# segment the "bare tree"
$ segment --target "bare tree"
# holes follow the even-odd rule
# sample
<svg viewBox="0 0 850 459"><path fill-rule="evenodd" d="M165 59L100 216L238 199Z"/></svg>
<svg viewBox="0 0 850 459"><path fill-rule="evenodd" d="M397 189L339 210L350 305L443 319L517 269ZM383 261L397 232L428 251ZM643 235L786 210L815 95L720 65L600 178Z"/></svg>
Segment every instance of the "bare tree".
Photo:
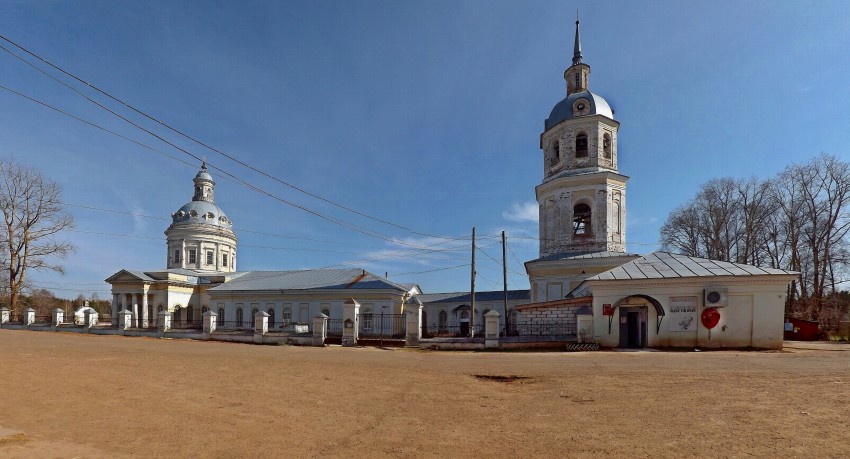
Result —
<svg viewBox="0 0 850 459"><path fill-rule="evenodd" d="M9 160L0 160L0 210L4 220L0 234L0 242L3 252L0 257L6 264L10 309L16 310L19 296L25 281L28 269L64 272L63 267L54 261L69 254L74 249L70 242L57 239L61 232L73 227L73 218L64 212L60 187L54 182L44 177L39 171Z"/></svg>

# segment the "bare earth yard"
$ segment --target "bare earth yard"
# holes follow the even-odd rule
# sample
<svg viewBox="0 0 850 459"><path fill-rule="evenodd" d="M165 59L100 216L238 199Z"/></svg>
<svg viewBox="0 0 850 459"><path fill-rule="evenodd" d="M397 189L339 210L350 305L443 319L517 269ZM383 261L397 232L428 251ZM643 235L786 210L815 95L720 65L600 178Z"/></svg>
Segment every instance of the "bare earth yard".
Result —
<svg viewBox="0 0 850 459"><path fill-rule="evenodd" d="M431 352L397 349L307 348L0 330L0 457L402 457L744 457L847 457L850 453L850 346L790 344L783 352L661 352L511 353Z"/></svg>

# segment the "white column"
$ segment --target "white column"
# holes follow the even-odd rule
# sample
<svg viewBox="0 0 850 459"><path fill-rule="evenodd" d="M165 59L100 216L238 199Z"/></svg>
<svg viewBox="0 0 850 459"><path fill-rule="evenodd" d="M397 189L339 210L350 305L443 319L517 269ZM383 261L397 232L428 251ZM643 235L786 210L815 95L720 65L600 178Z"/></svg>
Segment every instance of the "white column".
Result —
<svg viewBox="0 0 850 459"><path fill-rule="evenodd" d="M119 310L119 305L118 294L113 293L112 296L112 301L111 316L112 318L116 318Z"/></svg>
<svg viewBox="0 0 850 459"><path fill-rule="evenodd" d="M149 319L148 314L148 290L147 286L143 287L142 300L141 322L140 327L147 328L149 324L148 323Z"/></svg>

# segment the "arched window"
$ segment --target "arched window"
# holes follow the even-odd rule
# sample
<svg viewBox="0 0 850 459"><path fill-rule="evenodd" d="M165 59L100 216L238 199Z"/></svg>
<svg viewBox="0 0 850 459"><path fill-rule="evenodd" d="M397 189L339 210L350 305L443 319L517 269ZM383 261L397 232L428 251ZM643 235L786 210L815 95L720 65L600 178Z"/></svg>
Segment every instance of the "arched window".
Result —
<svg viewBox="0 0 850 459"><path fill-rule="evenodd" d="M209 309L205 306L203 306L202 309L202 314L206 313Z"/></svg>
<svg viewBox="0 0 850 459"><path fill-rule="evenodd" d="M551 161L552 165L554 165L558 163L560 159L560 145L558 141L556 140L553 144L552 150Z"/></svg>
<svg viewBox="0 0 850 459"><path fill-rule="evenodd" d="M446 329L448 324L447 323L447 312L443 310L439 312L439 318L438 327L441 329Z"/></svg>
<svg viewBox="0 0 850 459"><path fill-rule="evenodd" d="M574 235L591 235L591 209L587 204L581 203L575 206L573 213Z"/></svg>
<svg viewBox="0 0 850 459"><path fill-rule="evenodd" d="M194 320L194 310L193 306L189 305L187 308L186 317L186 321L189 322L193 322Z"/></svg>
<svg viewBox="0 0 850 459"><path fill-rule="evenodd" d="M157 308L157 313L160 313L164 311L164 307L163 305L159 305Z"/></svg>
<svg viewBox="0 0 850 459"><path fill-rule="evenodd" d="M283 308L282 321L284 325L291 323L292 319L292 311L290 306L286 306Z"/></svg>
<svg viewBox="0 0 850 459"><path fill-rule="evenodd" d="M329 307L323 307L321 310L322 314L326 315L326 316L330 317L330 311Z"/></svg>
<svg viewBox="0 0 850 459"><path fill-rule="evenodd" d="M621 219L620 215L621 211L621 206L619 201L615 201L614 206L614 214L616 233L620 234L622 232L621 223Z"/></svg>
<svg viewBox="0 0 850 459"><path fill-rule="evenodd" d="M236 311L236 321L238 324L242 324L244 321L242 308L237 308Z"/></svg>
<svg viewBox="0 0 850 459"><path fill-rule="evenodd" d="M586 134L582 133L576 136L576 157L579 158L588 156L588 139Z"/></svg>
<svg viewBox="0 0 850 459"><path fill-rule="evenodd" d="M275 323L275 312L273 308L269 308L267 312L269 315L269 327L273 327Z"/></svg>
<svg viewBox="0 0 850 459"><path fill-rule="evenodd" d="M611 136L608 132L603 135L603 156L607 159L611 159L612 155L612 141Z"/></svg>
<svg viewBox="0 0 850 459"><path fill-rule="evenodd" d="M222 322L225 321L225 312L224 308L219 308L218 311L218 315L217 320Z"/></svg>

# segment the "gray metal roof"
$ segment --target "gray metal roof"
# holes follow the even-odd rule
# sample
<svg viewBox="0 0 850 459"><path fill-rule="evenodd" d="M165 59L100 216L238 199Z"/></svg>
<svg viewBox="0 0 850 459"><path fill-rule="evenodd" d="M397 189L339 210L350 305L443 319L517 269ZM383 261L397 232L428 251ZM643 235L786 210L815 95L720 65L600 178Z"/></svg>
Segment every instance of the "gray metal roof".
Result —
<svg viewBox="0 0 850 459"><path fill-rule="evenodd" d="M432 303L470 302L470 292L453 292L451 293L441 293L421 294L416 296L423 304ZM475 292L475 301L500 301L504 299L504 291L482 291L480 292ZM508 290L508 300L530 300L530 290Z"/></svg>
<svg viewBox="0 0 850 459"><path fill-rule="evenodd" d="M622 257L640 257L640 255L632 253L608 251L596 251L592 252L561 253L547 256L526 262L526 264L534 262L543 261L570 260L579 259L596 259Z"/></svg>
<svg viewBox="0 0 850 459"><path fill-rule="evenodd" d="M567 119L573 119L573 105L575 101L581 98L587 99L590 105L589 110L589 115L600 114L612 119L614 118L613 113L608 103L601 97L588 91L583 91L571 94L556 104L553 108L545 122L545 130L548 130L558 124Z"/></svg>
<svg viewBox="0 0 850 459"><path fill-rule="evenodd" d="M353 268L346 269L325 269L282 271L249 271L236 278L210 289L209 292L250 291L298 290L323 289L327 290L364 289L385 289L406 292L410 290L403 286L361 269Z"/></svg>
<svg viewBox="0 0 850 459"><path fill-rule="evenodd" d="M596 280L664 279L669 278L702 277L731 276L774 275L794 275L799 273L792 271L719 261L702 258L692 257L661 251L657 251L597 275L589 277L587 281Z"/></svg>

